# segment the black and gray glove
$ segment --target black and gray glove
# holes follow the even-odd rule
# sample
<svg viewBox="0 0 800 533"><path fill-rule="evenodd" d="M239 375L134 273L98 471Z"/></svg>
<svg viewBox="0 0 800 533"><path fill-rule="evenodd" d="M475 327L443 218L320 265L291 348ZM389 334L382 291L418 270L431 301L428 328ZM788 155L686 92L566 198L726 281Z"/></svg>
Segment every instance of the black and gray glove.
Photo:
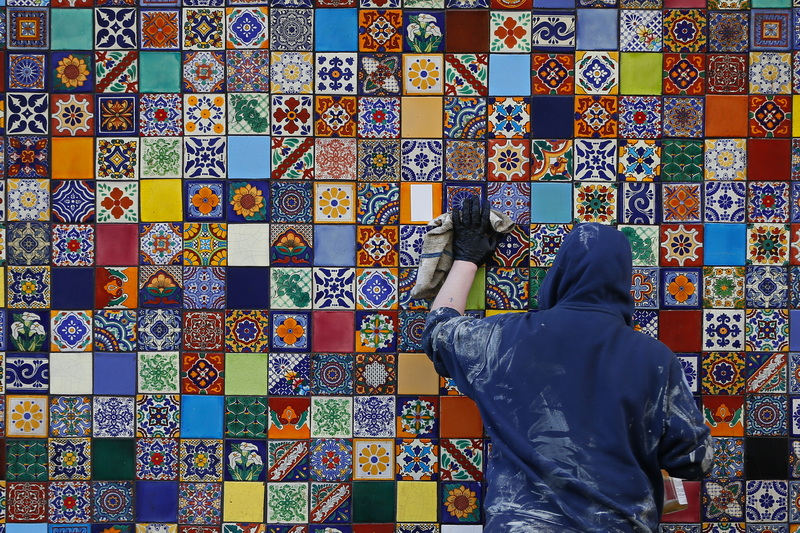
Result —
<svg viewBox="0 0 800 533"><path fill-rule="evenodd" d="M452 209L452 217L454 230L453 249L454 260L462 260L471 262L479 266L485 262L493 253L502 235L494 230L490 221L490 208L487 201L482 207L479 199L472 195L463 202L461 207Z"/></svg>

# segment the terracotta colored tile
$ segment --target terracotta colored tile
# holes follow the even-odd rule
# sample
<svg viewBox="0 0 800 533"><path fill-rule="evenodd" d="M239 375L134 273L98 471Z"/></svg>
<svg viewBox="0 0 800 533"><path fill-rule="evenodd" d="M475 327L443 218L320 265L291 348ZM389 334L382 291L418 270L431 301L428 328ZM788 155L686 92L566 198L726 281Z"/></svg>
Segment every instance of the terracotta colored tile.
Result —
<svg viewBox="0 0 800 533"><path fill-rule="evenodd" d="M440 434L440 438L479 438L483 437L482 423L477 406L470 398L463 396L441 397Z"/></svg>
<svg viewBox="0 0 800 533"><path fill-rule="evenodd" d="M748 133L748 97L737 95L706 95L706 137L746 137Z"/></svg>
<svg viewBox="0 0 800 533"><path fill-rule="evenodd" d="M702 338L701 331L701 315L702 311L696 310L668 310L670 311L660 311L658 328L659 330L659 339L675 352L697 352L701 351Z"/></svg>
<svg viewBox="0 0 800 533"><path fill-rule="evenodd" d="M791 179L791 141L787 139L749 139L747 143L747 180L763 180L774 181Z"/></svg>
<svg viewBox="0 0 800 533"><path fill-rule="evenodd" d="M445 48L446 52L457 53L484 52L488 50L489 38L489 12L482 10L447 10L445 22L447 29L446 33Z"/></svg>

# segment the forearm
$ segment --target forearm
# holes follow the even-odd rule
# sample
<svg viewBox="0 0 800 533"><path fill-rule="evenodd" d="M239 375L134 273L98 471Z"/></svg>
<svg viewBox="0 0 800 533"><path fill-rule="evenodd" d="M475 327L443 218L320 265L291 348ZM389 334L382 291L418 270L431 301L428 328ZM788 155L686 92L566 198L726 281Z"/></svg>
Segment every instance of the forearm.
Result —
<svg viewBox="0 0 800 533"><path fill-rule="evenodd" d="M453 265L441 289L431 305L431 311L441 307L449 307L454 309L463 315L465 311L467 298L477 272L477 265L469 261L455 260Z"/></svg>

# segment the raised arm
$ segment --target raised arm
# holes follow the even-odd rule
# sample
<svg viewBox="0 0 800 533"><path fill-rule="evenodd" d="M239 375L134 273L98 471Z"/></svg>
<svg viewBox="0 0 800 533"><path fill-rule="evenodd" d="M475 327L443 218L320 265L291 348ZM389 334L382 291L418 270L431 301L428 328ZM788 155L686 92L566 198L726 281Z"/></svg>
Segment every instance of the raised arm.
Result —
<svg viewBox="0 0 800 533"><path fill-rule="evenodd" d="M469 196L460 208L453 208L453 251L454 263L440 291L431 306L431 311L441 307L450 307L463 314L465 310L467 297L478 267L490 257L499 241L500 235L492 227L490 220L490 208L487 201L482 207L480 201L476 196Z"/></svg>

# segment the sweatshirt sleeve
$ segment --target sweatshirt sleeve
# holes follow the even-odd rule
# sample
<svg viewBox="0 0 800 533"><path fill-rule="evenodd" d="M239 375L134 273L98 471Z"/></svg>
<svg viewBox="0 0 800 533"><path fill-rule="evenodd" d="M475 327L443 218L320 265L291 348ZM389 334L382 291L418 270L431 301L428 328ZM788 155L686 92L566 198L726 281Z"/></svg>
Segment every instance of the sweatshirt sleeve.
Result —
<svg viewBox="0 0 800 533"><path fill-rule="evenodd" d="M460 315L457 310L447 307L441 307L429 313L422 338L423 349L431 360L437 373L443 376L453 378L460 391L469 396L472 391L472 383L485 364L485 347L491 327L486 321Z"/></svg>
<svg viewBox="0 0 800 533"><path fill-rule="evenodd" d="M698 480L709 471L712 465L714 449L714 442L690 391L680 362L677 358L673 358L669 374L669 379L665 393L665 427L659 446L659 458L661 467L674 477L692 480Z"/></svg>

